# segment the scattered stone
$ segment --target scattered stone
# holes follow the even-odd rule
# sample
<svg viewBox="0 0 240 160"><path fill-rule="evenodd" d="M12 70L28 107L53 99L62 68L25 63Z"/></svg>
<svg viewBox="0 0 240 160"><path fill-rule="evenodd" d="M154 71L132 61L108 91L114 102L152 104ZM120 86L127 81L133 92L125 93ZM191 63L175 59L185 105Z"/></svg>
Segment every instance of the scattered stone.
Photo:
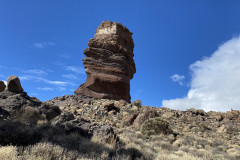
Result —
<svg viewBox="0 0 240 160"><path fill-rule="evenodd" d="M95 127L93 132L93 136L92 139L98 141L102 143L115 144L117 143L119 139L118 138L114 132L112 127L108 125L100 125L102 126Z"/></svg>
<svg viewBox="0 0 240 160"><path fill-rule="evenodd" d="M133 55L134 42L133 44L132 34L126 27L119 23L115 22L107 21L103 21L101 25L98 28L93 39L90 40L88 44L89 48L85 49L84 54L87 56L83 60L84 65L87 76L86 82L79 87L74 93L77 95L83 95L99 99L106 98L106 99L123 100L130 102L131 99L130 94L130 81L136 71L135 64L133 59L134 53Z"/></svg>
<svg viewBox="0 0 240 160"><path fill-rule="evenodd" d="M12 92L18 93L19 92L23 92L23 89L20 82L19 78L16 76L9 76L8 79L6 90Z"/></svg>
<svg viewBox="0 0 240 160"><path fill-rule="evenodd" d="M116 112L119 112L119 108L115 107L115 104L112 102L105 102L107 103L103 103L105 104L103 105L106 110L107 108L108 113L109 112L113 110Z"/></svg>
<svg viewBox="0 0 240 160"><path fill-rule="evenodd" d="M226 132L227 129L226 129L225 125L223 125L217 129L217 132L220 133Z"/></svg>
<svg viewBox="0 0 240 160"><path fill-rule="evenodd" d="M69 112L64 112L62 113L58 116L53 119L51 123L53 126L58 126L62 124L67 121L73 120L74 118L73 114Z"/></svg>
<svg viewBox="0 0 240 160"><path fill-rule="evenodd" d="M2 81L0 81L0 92L4 91L6 87L5 83Z"/></svg>
<svg viewBox="0 0 240 160"><path fill-rule="evenodd" d="M165 112L161 117L164 119L168 120L168 119L172 118L175 114L172 112Z"/></svg>
<svg viewBox="0 0 240 160"><path fill-rule="evenodd" d="M232 111L228 111L226 114L226 118L228 118L230 120L235 120L240 116L240 112L237 110L230 110Z"/></svg>
<svg viewBox="0 0 240 160"><path fill-rule="evenodd" d="M119 101L119 106L122 107L128 104L127 103L125 100L119 100L118 103Z"/></svg>

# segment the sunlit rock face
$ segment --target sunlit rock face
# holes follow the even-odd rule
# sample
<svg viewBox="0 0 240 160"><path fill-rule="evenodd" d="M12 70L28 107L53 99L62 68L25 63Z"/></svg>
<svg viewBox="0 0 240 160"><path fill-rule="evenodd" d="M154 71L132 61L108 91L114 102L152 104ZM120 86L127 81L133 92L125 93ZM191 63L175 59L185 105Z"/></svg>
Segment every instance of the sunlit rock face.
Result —
<svg viewBox="0 0 240 160"><path fill-rule="evenodd" d="M75 92L76 95L84 95L95 98L102 98L118 100L124 100L128 102L131 100L130 93L130 81L133 77L136 72L135 64L133 58L134 54L133 53L134 43L132 38L132 34L126 27L119 23L115 22L107 21L103 21L101 25L97 29L94 38L90 40L88 44L89 48L85 49L84 53L86 57L83 60L83 62L87 76L86 82L79 87Z"/></svg>

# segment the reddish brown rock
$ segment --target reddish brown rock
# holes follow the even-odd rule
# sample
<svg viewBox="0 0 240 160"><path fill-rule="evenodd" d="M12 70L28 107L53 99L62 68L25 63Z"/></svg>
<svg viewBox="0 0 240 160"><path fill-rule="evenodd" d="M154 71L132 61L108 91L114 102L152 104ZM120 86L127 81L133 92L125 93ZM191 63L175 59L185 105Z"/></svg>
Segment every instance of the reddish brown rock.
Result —
<svg viewBox="0 0 240 160"><path fill-rule="evenodd" d="M131 100L130 93L130 81L133 77L136 72L135 64L133 58L134 54L133 53L134 43L132 38L132 34L126 27L119 23L115 22L107 21L103 21L101 25L98 28L93 39L90 39L88 44L89 48L85 49L84 53L86 56L83 60L83 62L87 76L86 82L79 87L75 92L76 95L83 95L95 98L103 99L102 98L118 100L124 100L128 102Z"/></svg>
<svg viewBox="0 0 240 160"><path fill-rule="evenodd" d="M134 120L135 120L139 113L134 113L129 116L123 119L123 124L128 126L133 124Z"/></svg>
<svg viewBox="0 0 240 160"><path fill-rule="evenodd" d="M4 91L6 87L5 83L2 81L0 81L0 92Z"/></svg>
<svg viewBox="0 0 240 160"><path fill-rule="evenodd" d="M109 112L114 110L115 112L119 112L119 108L115 107L115 104L112 102L107 102L105 103L104 103L103 107Z"/></svg>
<svg viewBox="0 0 240 160"><path fill-rule="evenodd" d="M136 129L140 129L142 124L147 120L151 118L154 118L158 116L157 112L154 110L148 110L138 115L136 119L135 119L133 124Z"/></svg>
<svg viewBox="0 0 240 160"><path fill-rule="evenodd" d="M124 100L119 100L119 106L122 107L128 104L127 103L125 100Z"/></svg>
<svg viewBox="0 0 240 160"><path fill-rule="evenodd" d="M231 119L229 120L234 120L238 119L239 115L240 117L240 112L237 110L230 110L232 111L228 111L226 114L226 118Z"/></svg>

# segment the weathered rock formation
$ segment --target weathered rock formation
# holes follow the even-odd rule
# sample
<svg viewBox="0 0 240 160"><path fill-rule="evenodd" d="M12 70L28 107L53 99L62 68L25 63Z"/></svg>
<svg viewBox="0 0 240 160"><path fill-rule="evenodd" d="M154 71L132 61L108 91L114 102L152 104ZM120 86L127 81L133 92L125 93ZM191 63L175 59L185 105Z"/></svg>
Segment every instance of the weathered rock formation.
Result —
<svg viewBox="0 0 240 160"><path fill-rule="evenodd" d="M88 44L89 48L85 49L84 53L87 57L83 59L83 62L87 76L86 82L79 87L74 93L78 95L83 95L95 98L102 98L118 100L124 100L128 102L131 100L130 93L130 81L133 77L136 72L135 64L133 58L134 54L133 53L134 43L132 38L132 34L126 27L119 23L115 22L107 21L103 21L101 25L97 29L94 38L90 40Z"/></svg>
<svg viewBox="0 0 240 160"><path fill-rule="evenodd" d="M6 87L5 83L2 81L0 81L0 92L4 91Z"/></svg>
<svg viewBox="0 0 240 160"><path fill-rule="evenodd" d="M23 92L23 89L20 82L19 78L16 76L9 76L8 79L6 90L6 91L15 92Z"/></svg>

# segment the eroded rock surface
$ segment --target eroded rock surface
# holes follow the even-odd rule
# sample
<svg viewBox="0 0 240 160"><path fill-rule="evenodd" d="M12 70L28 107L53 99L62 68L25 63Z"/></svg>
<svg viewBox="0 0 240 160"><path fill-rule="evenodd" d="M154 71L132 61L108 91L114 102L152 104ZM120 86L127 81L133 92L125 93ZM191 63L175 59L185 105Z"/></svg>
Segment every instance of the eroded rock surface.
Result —
<svg viewBox="0 0 240 160"><path fill-rule="evenodd" d="M88 44L89 48L85 49L84 53L86 56L83 60L83 62L87 76L86 82L79 87L75 92L75 94L80 95L84 95L95 98L100 99L102 98L118 100L124 100L128 102L131 100L130 93L130 81L133 77L136 72L135 64L133 58L134 54L133 53L134 43L132 38L132 34L126 27L119 23L115 22L107 21L103 21L101 25L98 28L93 39L90 39Z"/></svg>
<svg viewBox="0 0 240 160"><path fill-rule="evenodd" d="M6 87L5 83L2 81L0 81L0 92L4 91Z"/></svg>
<svg viewBox="0 0 240 160"><path fill-rule="evenodd" d="M6 90L12 92L23 92L23 89L20 82L19 78L16 76L9 76L8 79L7 86Z"/></svg>

